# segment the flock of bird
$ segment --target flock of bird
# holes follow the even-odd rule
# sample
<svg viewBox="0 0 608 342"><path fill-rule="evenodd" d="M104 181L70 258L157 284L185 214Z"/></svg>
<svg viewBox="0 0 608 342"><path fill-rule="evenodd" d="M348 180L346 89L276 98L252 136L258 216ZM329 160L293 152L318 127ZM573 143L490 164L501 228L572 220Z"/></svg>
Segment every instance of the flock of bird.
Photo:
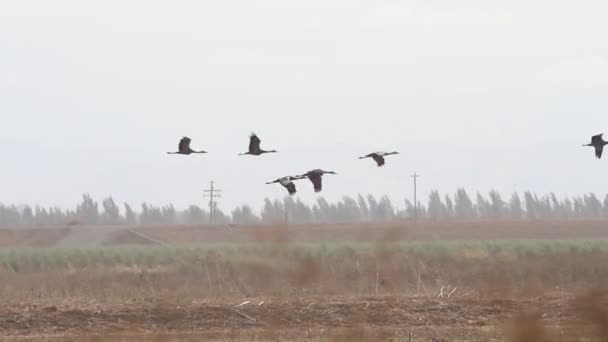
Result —
<svg viewBox="0 0 608 342"><path fill-rule="evenodd" d="M294 181L308 178L312 183L315 192L322 192L322 177L326 174L337 174L333 171L327 171L320 169L314 169L303 174L294 176L287 176L279 178L265 184L273 184L277 183L285 187L290 195L294 195L297 191ZM260 147L262 141L254 132L250 137L248 151L238 155L248 155L259 156L268 153L276 153L279 151L273 150L265 150ZM208 153L203 150L196 151L191 148L191 139L188 137L183 137L179 143L177 152L166 152L169 154L178 154L182 155L199 154ZM603 138L603 133L592 136L590 143L582 146L589 146L594 147L596 156L598 159L602 157L604 146L608 144ZM385 165L385 157L391 155L399 154L399 152L373 152L359 158L360 159L372 158L375 161L378 167Z"/></svg>
<svg viewBox="0 0 608 342"><path fill-rule="evenodd" d="M302 179L309 179L313 185L314 192L322 192L322 177L326 174L337 174L333 171L327 171L320 169L314 169L303 174L294 176L287 176L279 178L265 184L273 184L277 183L285 187L290 195L294 195L297 191L294 181ZM248 155L259 156L268 153L276 153L279 151L273 150L265 150L260 147L261 139L254 133L250 135L248 151L238 155ZM167 152L167 154L178 154L182 155L201 154L208 153L203 150L196 151L191 148L191 139L188 137L182 137L178 145L178 151L174 152ZM398 152L374 152L359 158L360 159L370 158L374 160L379 167L384 165L386 156L398 154Z"/></svg>

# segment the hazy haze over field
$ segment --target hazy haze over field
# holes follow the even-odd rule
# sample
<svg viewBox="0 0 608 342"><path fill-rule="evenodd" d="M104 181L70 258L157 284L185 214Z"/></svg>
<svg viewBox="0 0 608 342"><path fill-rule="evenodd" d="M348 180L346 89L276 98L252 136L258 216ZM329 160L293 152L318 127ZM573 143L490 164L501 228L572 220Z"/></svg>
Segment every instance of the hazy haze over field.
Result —
<svg viewBox="0 0 608 342"><path fill-rule="evenodd" d="M218 1L42 1L8 0L0 2L0 152L0 202L74 206L84 191L99 199L112 194L120 202L186 205L201 202L201 191L213 178L225 192L220 204L224 208L247 202L259 207L264 197L284 196L283 187L264 185L265 181L319 167L339 172L339 176L326 176L324 196L332 199L359 193L389 194L395 201L411 194L410 173L421 172L421 195L425 200L430 188L452 193L457 187L485 191L493 187L502 192L530 190L561 193L608 192L608 159L596 160L591 149L581 147L593 133L608 132L608 47L605 35L608 30L608 2L532 1L489 2L485 1ZM258 157L236 157L246 149L251 130L260 134L263 146L283 153ZM356 158L373 150L401 150L382 170ZM193 147L210 151L210 155L167 156L182 135L193 137ZM300 196L307 201L315 199L310 182L299 183Z"/></svg>

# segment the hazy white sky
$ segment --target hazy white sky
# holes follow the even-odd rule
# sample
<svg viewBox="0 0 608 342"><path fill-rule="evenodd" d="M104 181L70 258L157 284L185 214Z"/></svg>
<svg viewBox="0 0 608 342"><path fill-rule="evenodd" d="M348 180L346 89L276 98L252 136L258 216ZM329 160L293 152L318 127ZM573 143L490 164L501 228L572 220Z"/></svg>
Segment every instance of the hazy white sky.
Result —
<svg viewBox="0 0 608 342"><path fill-rule="evenodd" d="M246 201L258 206L265 197L284 196L284 188L262 184L279 176L320 168L335 170L340 175L326 178L324 195L331 199L358 193L388 194L397 201L411 193L409 175L415 170L423 174L420 190L425 198L430 188L452 193L458 185L483 192L493 187L505 192L529 190L561 193L608 192L608 159L596 161L591 150L580 147L594 134L608 130L608 1L472 1L430 0L418 1L326 0L292 1L276 0L178 1L124 0L86 1L1 0L0 5L0 149L0 202L73 206L85 191L97 199L112 194L118 201L172 203L178 207L202 202L201 191L212 178L225 190L222 206L226 209ZM186 157L165 155L183 134L193 138L193 145L211 151L210 155ZM249 132L256 131L267 148L280 150L281 154L258 157L236 157L246 149ZM374 150L401 150L382 170L355 157ZM315 200L310 183L298 184L302 199Z"/></svg>

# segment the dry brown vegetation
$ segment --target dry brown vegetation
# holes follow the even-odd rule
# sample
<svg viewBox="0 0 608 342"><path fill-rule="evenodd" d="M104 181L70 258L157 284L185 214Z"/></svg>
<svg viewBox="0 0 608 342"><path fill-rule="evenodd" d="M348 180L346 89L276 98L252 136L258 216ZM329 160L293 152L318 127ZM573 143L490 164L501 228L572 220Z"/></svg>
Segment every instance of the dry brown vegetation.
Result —
<svg viewBox="0 0 608 342"><path fill-rule="evenodd" d="M63 229L20 229L16 230L6 229L0 229L0 248L13 247L43 247L52 246L68 234L69 230L67 227Z"/></svg>
<svg viewBox="0 0 608 342"><path fill-rule="evenodd" d="M549 226L530 224L526 233L544 240L506 241L460 241L481 230L481 226L466 226L457 239L459 226L441 228L437 222L435 232L423 232L421 227L371 226L375 238L353 239L351 243L319 242L328 235L313 235L314 239L293 239L303 232L292 229L288 232L279 227L257 227L246 233L250 240L206 240L215 244L177 247L167 246L131 246L84 250L37 249L16 251L0 250L0 332L6 339L41 341L194 341L207 340L230 341L478 341L499 340L522 341L605 341L608 337L608 298L603 291L608 283L608 241L600 240L605 228L595 221L580 225L585 240L562 240L579 226L553 223ZM507 223L499 222L488 235L505 234ZM335 236L344 236L343 227L326 227ZM516 240L525 228L522 222L510 236ZM422 239L421 233L436 237L438 233L447 240ZM146 235L163 228L142 228ZM551 226L558 226L556 235L549 234ZM236 237L234 229L220 233ZM177 228L189 232L202 228ZM407 239L418 235L415 242ZM313 232L322 228L310 227Z"/></svg>
<svg viewBox="0 0 608 342"><path fill-rule="evenodd" d="M278 238L289 241L306 242L331 242L360 241L364 242L401 239L406 240L479 240L548 239L587 239L608 238L608 220L541 220L537 221L517 220L502 220L486 221L482 220L462 221L445 221L423 221L417 222L405 221L382 224L375 223L318 225L290 225L285 231L285 226L246 226L218 227L193 226L155 227L141 227L136 230L147 236L173 244L244 242L266 241Z"/></svg>

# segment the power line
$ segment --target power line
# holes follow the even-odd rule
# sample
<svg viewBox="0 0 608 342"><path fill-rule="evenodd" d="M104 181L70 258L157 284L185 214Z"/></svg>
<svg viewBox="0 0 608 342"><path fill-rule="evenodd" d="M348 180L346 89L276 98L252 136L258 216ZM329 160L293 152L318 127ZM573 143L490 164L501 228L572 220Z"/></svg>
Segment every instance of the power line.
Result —
<svg viewBox="0 0 608 342"><path fill-rule="evenodd" d="M203 197L209 198L209 222L212 226L215 222L217 205L217 203L216 199L222 198L220 193L224 190L216 189L214 186L214 181L210 181L210 188L203 191L206 193Z"/></svg>

